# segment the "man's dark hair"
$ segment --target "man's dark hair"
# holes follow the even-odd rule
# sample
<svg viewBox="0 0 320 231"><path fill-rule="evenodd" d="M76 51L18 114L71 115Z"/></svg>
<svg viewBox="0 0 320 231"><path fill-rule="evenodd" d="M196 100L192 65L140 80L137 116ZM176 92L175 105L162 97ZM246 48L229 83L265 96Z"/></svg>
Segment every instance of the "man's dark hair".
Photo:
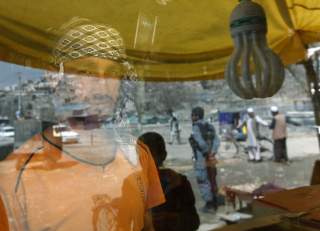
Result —
<svg viewBox="0 0 320 231"><path fill-rule="evenodd" d="M157 166L161 166L164 160L166 159L167 153L165 145L165 142L162 136L159 134L155 132L149 132L145 133L138 138L138 141L140 141L148 147Z"/></svg>
<svg viewBox="0 0 320 231"><path fill-rule="evenodd" d="M198 106L199 107L195 107L192 109L192 113L191 114L198 117L199 119L203 119L204 117L204 110L203 108Z"/></svg>

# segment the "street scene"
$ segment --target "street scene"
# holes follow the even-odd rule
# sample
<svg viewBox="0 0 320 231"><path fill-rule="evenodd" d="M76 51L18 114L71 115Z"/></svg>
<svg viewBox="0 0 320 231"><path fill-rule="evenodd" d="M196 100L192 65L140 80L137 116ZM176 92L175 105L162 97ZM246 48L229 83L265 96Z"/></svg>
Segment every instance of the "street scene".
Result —
<svg viewBox="0 0 320 231"><path fill-rule="evenodd" d="M238 198L234 204L226 199L226 187L250 194L261 186L270 184L277 187L288 189L309 185L315 160L319 159L319 147L317 137L318 131L313 116L312 108L306 94L302 89L298 95L291 92L293 88L304 86L303 82L297 84L288 73L286 82L280 94L270 100L242 102L229 96L230 100L224 100L229 91L225 87L223 82L209 82L203 83L197 82L171 85L146 83L145 88L146 104L140 125L137 113L129 113L125 121L117 130L120 139L123 143L128 132L135 137L147 132L156 132L164 137L167 150L167 157L163 165L187 176L192 186L196 201L196 206L200 219L200 225L199 230L210 230L225 226L229 222L225 218L226 214L232 214L240 209L240 202ZM41 108L49 108L52 92L57 83L55 74L45 73L43 78L19 82L17 77L17 85L3 88L2 103L0 108L2 112L0 133L1 147L1 159L3 159L41 129L41 123L35 121L43 116ZM188 140L192 132L191 110L193 106L201 104L205 110L204 119L213 125L220 140L220 144L216 156L218 194L223 198L216 211L208 213L202 211L204 204L198 186L194 169L195 160L193 151ZM106 118L101 127L85 130L72 129L70 122L61 122L53 126L53 136L62 138L63 148L67 153L77 153L78 158L86 159L89 154L91 161L99 162L103 157L104 150L108 149L108 143L105 138L105 133L113 127L112 119ZM279 110L297 124L288 124L287 150L288 161L278 163L274 161L274 150L272 138L272 131L269 127L272 121L270 105L280 105ZM257 162L249 160L247 132L238 126L248 117L252 110L268 125L260 126L259 133L266 138L258 141L261 146L261 159ZM72 105L72 110L77 111L77 116L86 115L87 105ZM64 97L72 97L72 84L63 89ZM243 220L252 218L250 211L245 211ZM241 206L245 208L248 201L243 200ZM16 101L16 104L8 104L9 101ZM20 108L22 113L15 113ZM63 113L64 108L58 112ZM133 109L132 104L129 108Z"/></svg>
<svg viewBox="0 0 320 231"><path fill-rule="evenodd" d="M253 163L248 161L248 154L244 153L236 153L230 147L230 152L223 152L218 151L217 156L218 163L217 166L218 171L217 176L218 184L222 194L224 187L232 187L247 192L251 192L264 184L271 183L280 187L287 189L309 185L311 178L313 165L315 160L319 159L319 152L315 129L310 128L309 132L303 131L291 131L287 141L289 161L286 163L276 163L272 161L273 153L272 149L262 153L262 161L258 163ZM152 132L156 131L165 137L168 154L164 166L186 175L190 181L196 198L196 206L199 212L201 223L199 230L210 230L225 226L227 222L220 218L227 213L234 212L239 206L237 203L237 208L233 208L231 203L227 203L219 206L218 210L214 213L204 213L200 210L203 204L197 184L193 167L194 162L192 150L187 140L191 132L191 124L184 121L181 125L181 142L179 145L176 140L173 144L169 144L170 140L170 132L168 124L162 125L143 125L143 132ZM80 140L72 140L64 145L65 150L72 153L77 153L81 156L85 157L88 153L88 146L91 154L99 159L96 153L103 153L102 150L106 148L104 140L101 140L101 133L105 133L103 129L99 129L85 133L75 130L74 132L78 134ZM11 140L5 138L1 138L3 142ZM223 141L220 145L226 145Z"/></svg>
<svg viewBox="0 0 320 231"><path fill-rule="evenodd" d="M238 156L233 157L230 153L223 156L223 154L218 152L218 175L217 175L219 187L229 186L237 188L244 191L251 192L267 182L287 189L309 185L310 183L314 161L319 159L319 151L315 130L310 130L309 133L293 131L288 138L288 153L290 161L287 163L275 163L270 158L273 154L271 150L262 154L263 161L258 163L249 163L247 154L242 153ZM180 144L167 145L168 151L168 156L165 165L187 175L191 181L195 194L199 211L203 204L197 185L193 169L192 152L190 146L186 141L187 136L191 130L190 124L184 124L182 131L182 139L185 143ZM209 230L224 226L226 222L220 219L220 215L234 210L230 204L219 206L218 212L214 214L208 214L200 212L201 223L202 225L199 230ZM151 127L144 130L158 131L165 137L170 137L167 128Z"/></svg>
<svg viewBox="0 0 320 231"><path fill-rule="evenodd" d="M286 0L276 1L256 0L202 1L152 0L120 1L77 1L3 0L0 6L0 231L313 231L320 230L320 31L319 2L311 0Z"/></svg>

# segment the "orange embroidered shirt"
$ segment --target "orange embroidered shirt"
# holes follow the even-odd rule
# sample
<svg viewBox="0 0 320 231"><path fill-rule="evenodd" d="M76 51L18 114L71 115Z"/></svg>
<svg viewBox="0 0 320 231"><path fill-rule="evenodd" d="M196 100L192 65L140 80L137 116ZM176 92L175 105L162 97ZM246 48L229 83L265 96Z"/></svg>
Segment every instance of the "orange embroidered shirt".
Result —
<svg viewBox="0 0 320 231"><path fill-rule="evenodd" d="M105 230L126 231L140 231L144 224L144 215L147 209L161 204L165 201L155 164L147 148L142 143L130 155L136 155L136 163L131 162L127 154L119 149L114 160L105 167L95 166L75 160L57 148L47 143L44 148L37 148L31 158L31 150L40 139L37 135L30 142L14 152L5 160L0 162L0 200L0 231L22 230L35 231L42 230L69 231L73 230L82 231L101 231Z"/></svg>

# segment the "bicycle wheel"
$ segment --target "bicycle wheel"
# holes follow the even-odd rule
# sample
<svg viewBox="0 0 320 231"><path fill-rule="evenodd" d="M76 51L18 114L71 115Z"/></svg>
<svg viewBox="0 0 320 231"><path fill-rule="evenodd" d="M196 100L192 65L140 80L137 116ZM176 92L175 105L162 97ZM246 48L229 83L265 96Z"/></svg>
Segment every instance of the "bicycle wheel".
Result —
<svg viewBox="0 0 320 231"><path fill-rule="evenodd" d="M238 151L238 148L234 142L230 140L224 140L226 141L221 141L220 148L219 147L219 152L222 158L232 158L237 155Z"/></svg>
<svg viewBox="0 0 320 231"><path fill-rule="evenodd" d="M272 159L273 157L273 142L271 140L267 139L261 139L263 140L259 140L260 147L260 151L262 156L268 159Z"/></svg>
<svg viewBox="0 0 320 231"><path fill-rule="evenodd" d="M246 145L246 142L236 142L237 148L237 153L235 157L243 159L247 159L248 157L248 149Z"/></svg>

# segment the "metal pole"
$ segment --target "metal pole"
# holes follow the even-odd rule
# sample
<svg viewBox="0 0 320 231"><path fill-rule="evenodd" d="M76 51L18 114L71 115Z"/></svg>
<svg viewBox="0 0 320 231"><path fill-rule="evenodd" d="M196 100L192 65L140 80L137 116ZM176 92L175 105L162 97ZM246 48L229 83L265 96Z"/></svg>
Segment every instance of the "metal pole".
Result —
<svg viewBox="0 0 320 231"><path fill-rule="evenodd" d="M316 126L320 126L320 96L319 81L318 70L315 70L314 65L313 67L313 62L312 58L309 58L309 59L303 62L304 68L305 66L307 80L310 96L313 104L314 114L315 118ZM318 130L317 133L319 149L320 151L320 134ZM316 60L317 63L320 60ZM315 66L318 67L318 64Z"/></svg>
<svg viewBox="0 0 320 231"><path fill-rule="evenodd" d="M18 86L19 90L18 95L18 108L19 116L21 116L22 105L20 104L22 104L22 100L20 99L22 99L21 94L22 94L21 83L21 72L19 72L17 73L18 77Z"/></svg>

